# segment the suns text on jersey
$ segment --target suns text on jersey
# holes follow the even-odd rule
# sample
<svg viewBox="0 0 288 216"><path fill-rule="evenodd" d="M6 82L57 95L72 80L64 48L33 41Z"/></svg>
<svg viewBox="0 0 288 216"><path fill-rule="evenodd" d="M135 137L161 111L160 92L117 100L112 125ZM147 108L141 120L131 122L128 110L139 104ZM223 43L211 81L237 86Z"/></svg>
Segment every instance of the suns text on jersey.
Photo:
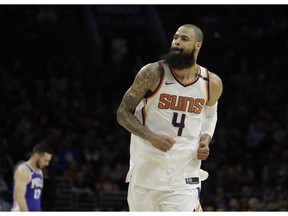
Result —
<svg viewBox="0 0 288 216"><path fill-rule="evenodd" d="M196 99L189 97L175 95L165 94L167 93L162 93L159 98L158 108L161 109L169 109L179 111L183 111L198 114L200 114L204 106L205 102L206 101L202 98L196 98Z"/></svg>

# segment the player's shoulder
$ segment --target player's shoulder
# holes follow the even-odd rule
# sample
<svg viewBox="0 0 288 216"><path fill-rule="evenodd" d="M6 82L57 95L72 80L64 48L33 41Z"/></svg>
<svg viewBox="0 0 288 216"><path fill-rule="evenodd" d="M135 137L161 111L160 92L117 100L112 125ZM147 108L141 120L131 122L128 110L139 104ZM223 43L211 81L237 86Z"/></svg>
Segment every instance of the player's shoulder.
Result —
<svg viewBox="0 0 288 216"><path fill-rule="evenodd" d="M156 74L154 73L158 74L162 71L161 64L160 66L159 62L151 62L153 63L149 63L143 66L140 70L140 72L150 73L151 74Z"/></svg>
<svg viewBox="0 0 288 216"><path fill-rule="evenodd" d="M209 71L209 79L210 91L211 95L210 95L212 99L213 100L217 101L220 97L222 95L223 89L223 84L221 78L216 73Z"/></svg>
<svg viewBox="0 0 288 216"><path fill-rule="evenodd" d="M160 64L158 63L160 62L153 62L145 65L140 69L137 75L137 78L143 80L153 83L155 82L159 82L161 78L162 74L162 69Z"/></svg>
<svg viewBox="0 0 288 216"><path fill-rule="evenodd" d="M31 174L29 168L23 163L20 164L16 167L14 175L14 179L17 180L17 179L22 181L23 180L27 181L28 182L31 177Z"/></svg>
<svg viewBox="0 0 288 216"><path fill-rule="evenodd" d="M218 87L222 87L223 85L222 81L219 75L218 76L215 72L209 71L208 70L209 76L210 85Z"/></svg>
<svg viewBox="0 0 288 216"><path fill-rule="evenodd" d="M209 79L212 81L218 82L222 82L222 81L219 75L218 75L214 72L208 70L209 75Z"/></svg>
<svg viewBox="0 0 288 216"><path fill-rule="evenodd" d="M27 173L31 172L30 171L28 167L25 163L21 163L19 164L18 164L15 170L15 172Z"/></svg>
<svg viewBox="0 0 288 216"><path fill-rule="evenodd" d="M218 85L222 86L223 85L222 82L221 78L216 73L209 70L207 68L200 65L199 64L200 68L201 68L205 70L208 74L209 79L210 83L210 85L214 85L218 86Z"/></svg>

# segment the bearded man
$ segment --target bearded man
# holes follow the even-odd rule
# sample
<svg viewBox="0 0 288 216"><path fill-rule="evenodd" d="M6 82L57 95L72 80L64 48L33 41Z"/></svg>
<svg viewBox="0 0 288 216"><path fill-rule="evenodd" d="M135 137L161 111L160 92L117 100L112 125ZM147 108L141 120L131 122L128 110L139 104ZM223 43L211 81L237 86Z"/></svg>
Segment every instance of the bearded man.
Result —
<svg viewBox="0 0 288 216"><path fill-rule="evenodd" d="M197 57L203 42L203 34L200 28L192 24L186 24L179 27L173 38L170 51L159 61L145 65L137 74L133 83L125 94L117 111L117 122L131 133L130 154L130 168L126 180L129 184L128 193L129 211L196 211L200 208L199 199L201 188L201 161L206 160L209 154L209 145L215 129L217 120L217 105L223 88L221 79L216 74L197 64Z"/></svg>

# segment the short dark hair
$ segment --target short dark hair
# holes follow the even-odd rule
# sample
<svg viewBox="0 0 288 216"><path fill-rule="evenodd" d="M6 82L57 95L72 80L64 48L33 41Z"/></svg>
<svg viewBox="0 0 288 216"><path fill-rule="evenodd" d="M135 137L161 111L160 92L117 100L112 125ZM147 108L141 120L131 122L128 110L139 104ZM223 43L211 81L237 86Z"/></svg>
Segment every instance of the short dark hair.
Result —
<svg viewBox="0 0 288 216"><path fill-rule="evenodd" d="M38 143L40 144L36 144L33 148L32 154L36 153L43 154L45 153L52 154L53 152L51 148L51 147L46 144L42 143Z"/></svg>

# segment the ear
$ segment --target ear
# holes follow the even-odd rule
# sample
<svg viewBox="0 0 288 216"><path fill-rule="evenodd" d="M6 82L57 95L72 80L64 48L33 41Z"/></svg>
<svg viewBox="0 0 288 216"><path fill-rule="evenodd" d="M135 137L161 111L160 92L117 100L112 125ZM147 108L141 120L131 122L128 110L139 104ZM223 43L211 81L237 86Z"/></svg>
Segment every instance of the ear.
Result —
<svg viewBox="0 0 288 216"><path fill-rule="evenodd" d="M42 156L38 153L35 154L36 159L40 159L41 157Z"/></svg>
<svg viewBox="0 0 288 216"><path fill-rule="evenodd" d="M195 48L199 50L200 50L201 46L202 46L202 42L196 42L195 44Z"/></svg>

